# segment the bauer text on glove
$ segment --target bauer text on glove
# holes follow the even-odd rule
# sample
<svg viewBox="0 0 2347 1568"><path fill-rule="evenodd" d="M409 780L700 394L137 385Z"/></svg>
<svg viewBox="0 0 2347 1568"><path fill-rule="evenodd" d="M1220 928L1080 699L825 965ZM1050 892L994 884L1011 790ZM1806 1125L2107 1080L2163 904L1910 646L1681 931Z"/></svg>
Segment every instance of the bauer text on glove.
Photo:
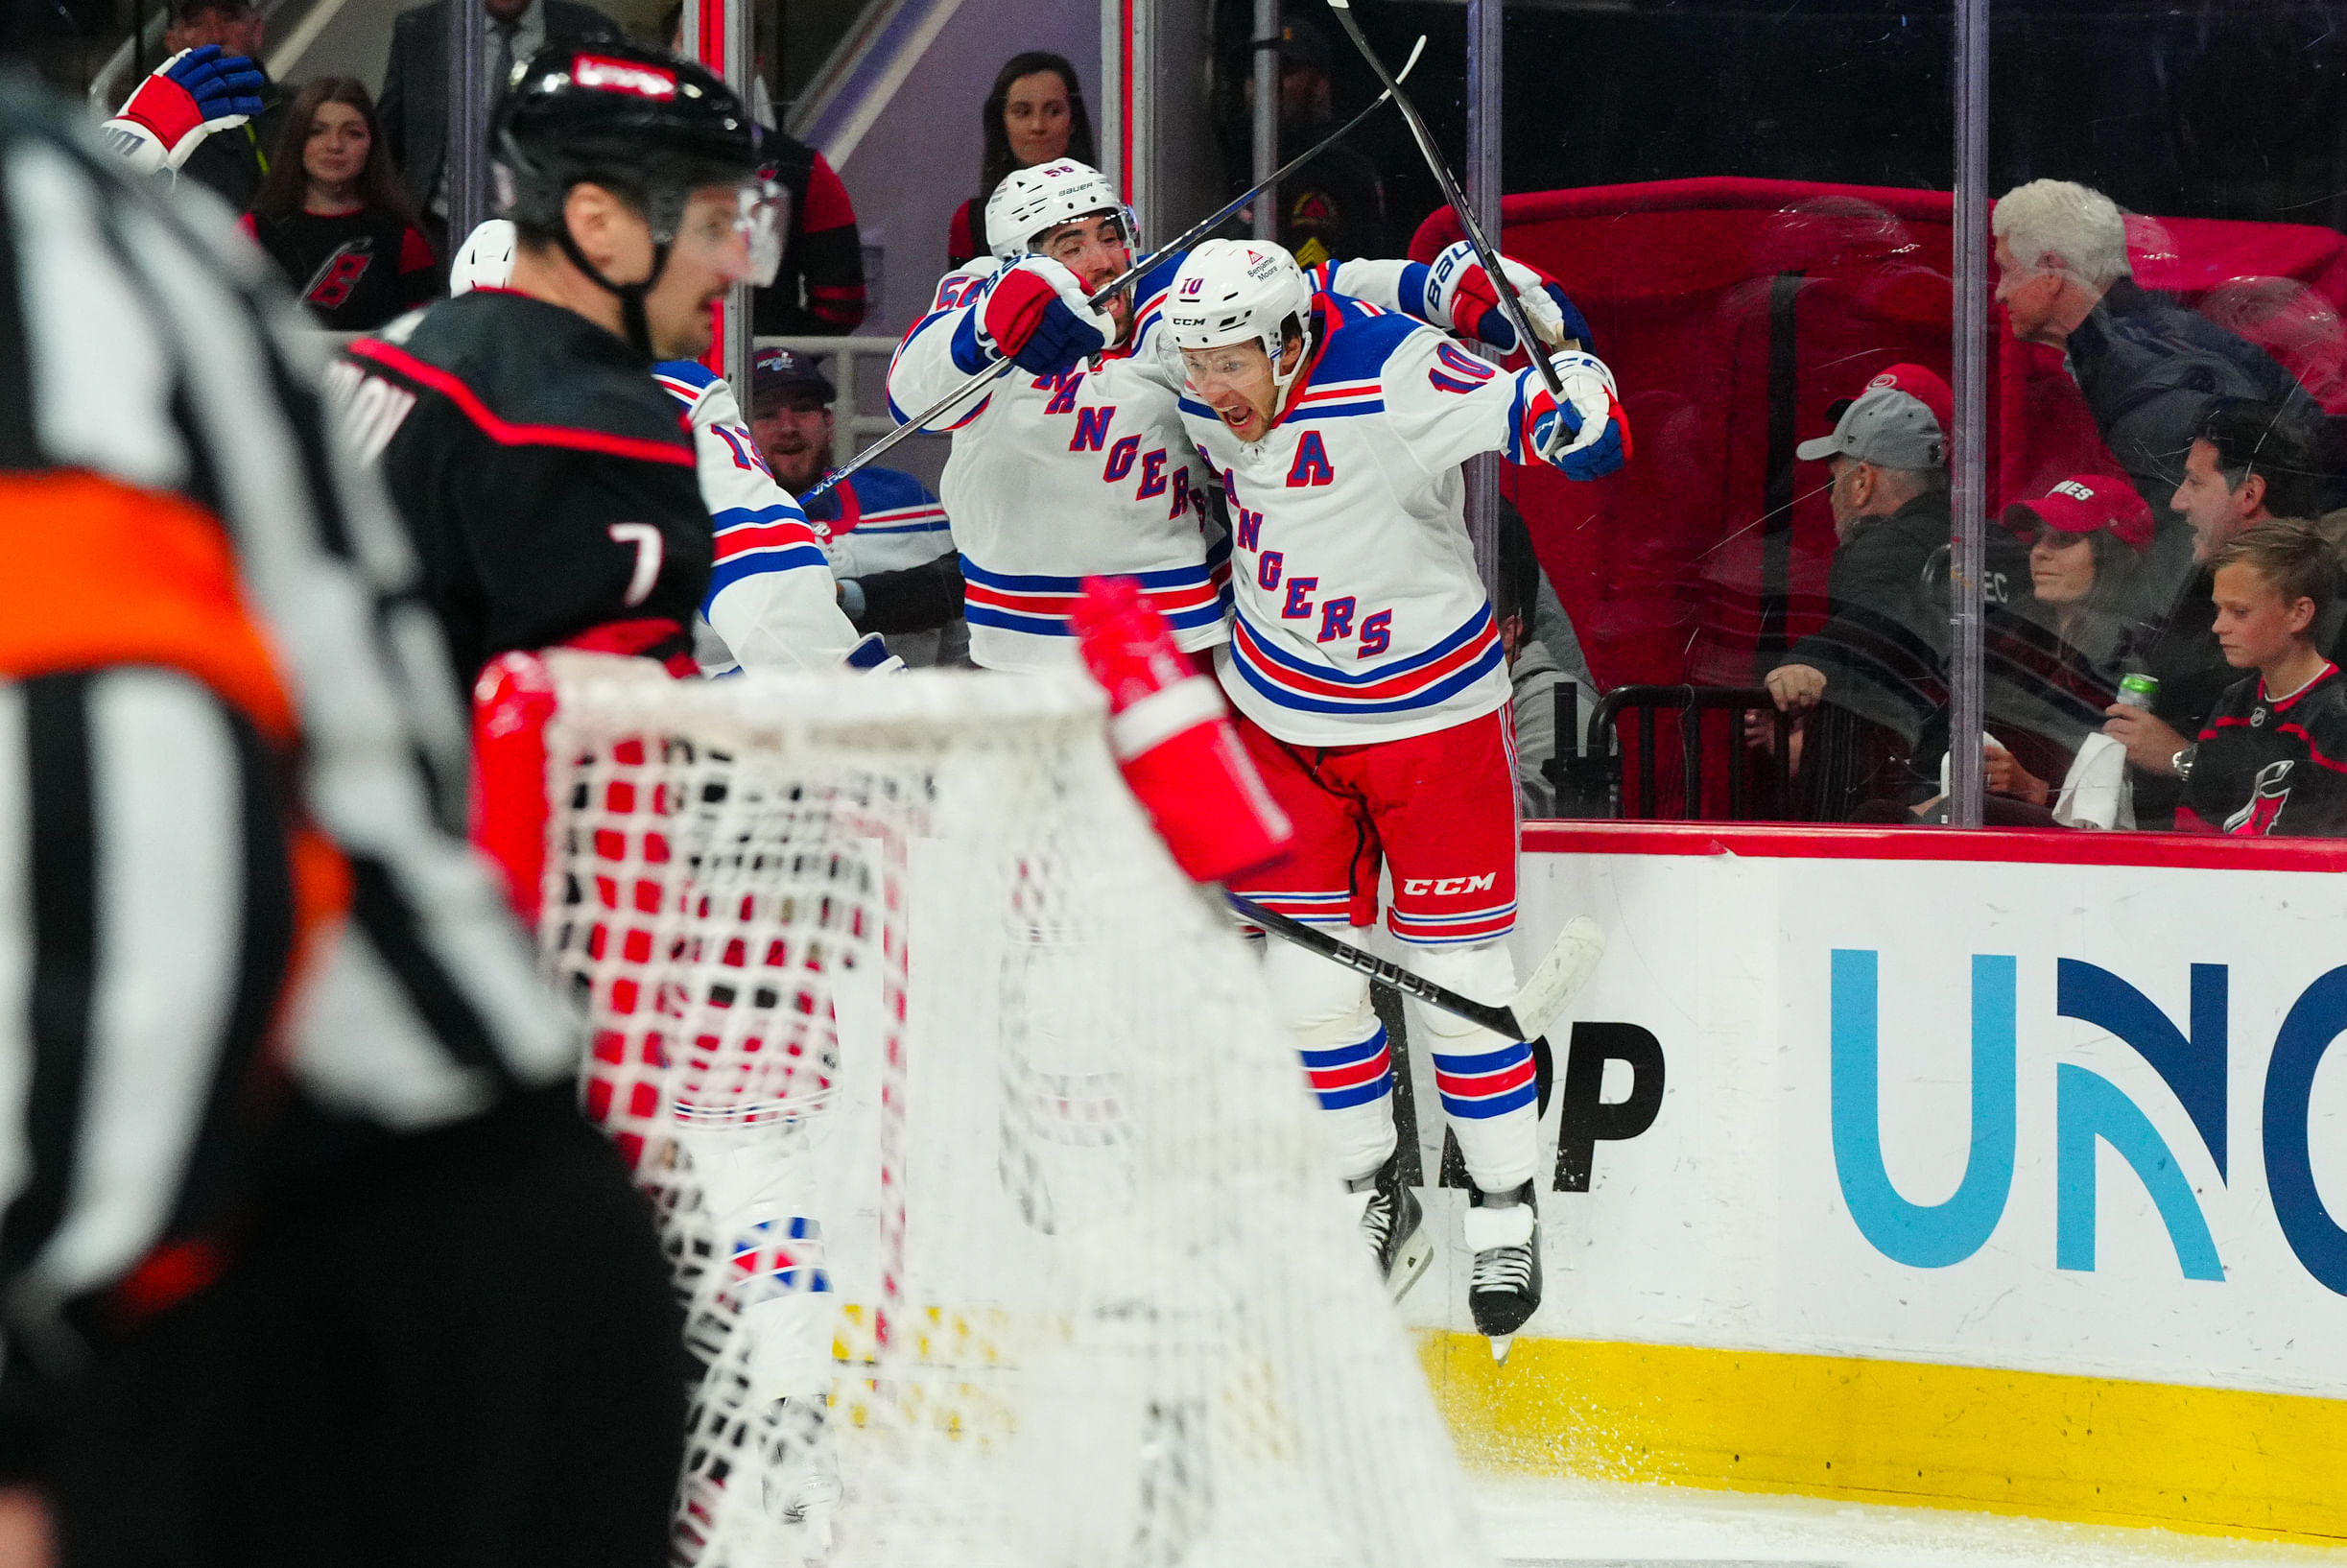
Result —
<svg viewBox="0 0 2347 1568"><path fill-rule="evenodd" d="M1506 353L1518 348L1517 334L1500 305L1498 290L1468 242L1460 241L1444 249L1427 268L1425 318ZM1590 347L1590 331L1583 316L1556 282L1525 264L1503 255L1500 266L1517 293L1528 322L1542 341L1555 347Z"/></svg>
<svg viewBox="0 0 2347 1568"><path fill-rule="evenodd" d="M173 55L140 83L118 114L101 128L109 146L142 173L178 169L212 131L241 124L263 109L260 92L267 79L249 58L224 55L218 45L206 45Z"/></svg>
<svg viewBox="0 0 2347 1568"><path fill-rule="evenodd" d="M1069 269L1048 257L1029 257L995 276L977 311L980 340L1031 373L1049 374L1065 370L1109 344L1115 329L1110 319L1090 307L1080 281Z"/></svg>

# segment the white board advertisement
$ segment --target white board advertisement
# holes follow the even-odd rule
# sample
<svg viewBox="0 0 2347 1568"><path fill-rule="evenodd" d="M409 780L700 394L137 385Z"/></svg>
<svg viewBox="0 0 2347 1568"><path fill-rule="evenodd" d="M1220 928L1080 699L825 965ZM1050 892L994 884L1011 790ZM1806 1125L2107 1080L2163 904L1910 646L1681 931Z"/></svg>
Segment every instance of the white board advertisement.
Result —
<svg viewBox="0 0 2347 1568"><path fill-rule="evenodd" d="M2347 1024L2347 880L2326 872L1800 857L1773 854L1527 854L1517 948L1525 961L1573 914L1592 914L1612 938L1604 962L1553 1037L1557 1085L1544 1125L1547 1302L1526 1334L1869 1356L2347 1397L2347 1052L2328 1049ZM1432 1207L1451 1255L1404 1305L1423 1325L1466 1328L1454 1193ZM1419 1128L1431 1180L1440 1128Z"/></svg>

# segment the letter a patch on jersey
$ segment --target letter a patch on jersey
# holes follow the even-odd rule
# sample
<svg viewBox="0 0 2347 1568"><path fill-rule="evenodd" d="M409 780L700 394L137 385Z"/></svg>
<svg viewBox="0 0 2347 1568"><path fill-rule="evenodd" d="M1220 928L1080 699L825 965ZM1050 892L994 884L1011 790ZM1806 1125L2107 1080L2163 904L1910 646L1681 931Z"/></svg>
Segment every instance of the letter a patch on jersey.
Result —
<svg viewBox="0 0 2347 1568"><path fill-rule="evenodd" d="M1320 432L1308 430L1300 438L1293 462L1286 482L1287 487L1301 487L1332 485L1336 476Z"/></svg>

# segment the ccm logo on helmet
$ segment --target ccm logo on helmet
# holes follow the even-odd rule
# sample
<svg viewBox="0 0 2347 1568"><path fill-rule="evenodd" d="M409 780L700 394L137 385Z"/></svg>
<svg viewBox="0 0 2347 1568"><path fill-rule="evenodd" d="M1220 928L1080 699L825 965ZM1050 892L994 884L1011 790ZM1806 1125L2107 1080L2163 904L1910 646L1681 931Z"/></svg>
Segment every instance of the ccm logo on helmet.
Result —
<svg viewBox="0 0 2347 1568"><path fill-rule="evenodd" d="M584 88L624 93L653 100L673 99L677 93L677 79L673 73L628 61L590 55L581 55L574 58L571 75L575 83Z"/></svg>

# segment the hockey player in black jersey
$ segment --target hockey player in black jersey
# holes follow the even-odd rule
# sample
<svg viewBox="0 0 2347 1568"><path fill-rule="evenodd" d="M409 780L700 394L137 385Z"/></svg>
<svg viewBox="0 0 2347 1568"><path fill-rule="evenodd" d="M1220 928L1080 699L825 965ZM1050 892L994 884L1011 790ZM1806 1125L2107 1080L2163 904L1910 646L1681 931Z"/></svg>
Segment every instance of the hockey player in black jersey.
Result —
<svg viewBox="0 0 2347 1568"><path fill-rule="evenodd" d="M654 361L698 356L710 343L712 302L778 254L750 117L725 84L698 66L630 44L571 42L543 49L521 68L496 114L492 148L519 237L510 288L473 290L351 345L330 383L362 453L375 458L424 560L425 595L445 629L462 683L500 652L564 645L650 656L691 674L691 627L711 572L712 527L698 487L693 439L649 372Z"/></svg>

